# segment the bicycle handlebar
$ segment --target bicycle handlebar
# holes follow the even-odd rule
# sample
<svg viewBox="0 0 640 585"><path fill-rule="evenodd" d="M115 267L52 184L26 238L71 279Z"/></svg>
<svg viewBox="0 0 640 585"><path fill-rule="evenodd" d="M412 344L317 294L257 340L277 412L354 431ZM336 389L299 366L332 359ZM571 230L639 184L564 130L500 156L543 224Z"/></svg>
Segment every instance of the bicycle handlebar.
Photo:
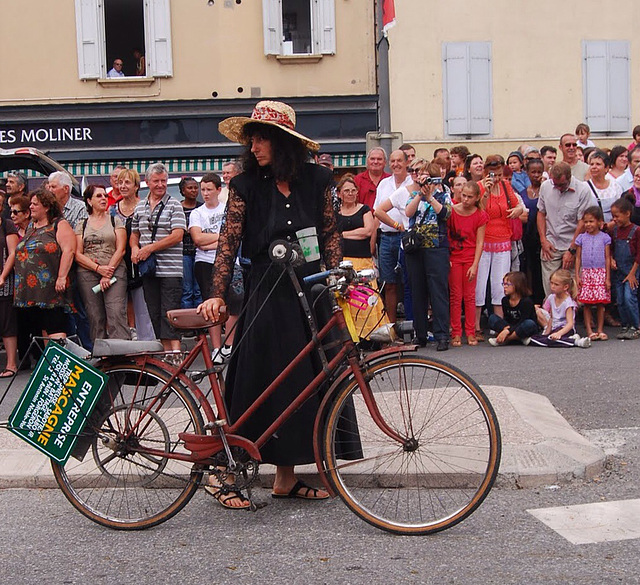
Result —
<svg viewBox="0 0 640 585"><path fill-rule="evenodd" d="M327 270L322 272L310 275L303 278L303 282L306 284L314 284L324 280L336 272L333 270Z"/></svg>

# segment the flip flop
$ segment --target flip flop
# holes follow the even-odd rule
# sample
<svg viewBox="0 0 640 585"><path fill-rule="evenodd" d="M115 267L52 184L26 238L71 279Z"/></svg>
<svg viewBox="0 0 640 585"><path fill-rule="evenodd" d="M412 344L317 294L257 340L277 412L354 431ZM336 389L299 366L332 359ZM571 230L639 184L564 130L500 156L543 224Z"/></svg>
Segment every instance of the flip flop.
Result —
<svg viewBox="0 0 640 585"><path fill-rule="evenodd" d="M10 378L15 376L16 375L16 371L9 369L5 368L1 373L0 371L0 378Z"/></svg>
<svg viewBox="0 0 640 585"><path fill-rule="evenodd" d="M597 340L605 341L609 339L607 334L603 332L597 334Z"/></svg>
<svg viewBox="0 0 640 585"><path fill-rule="evenodd" d="M318 496L320 490L316 488L313 488L298 480L291 490L286 494L280 494L272 492L272 498L277 499L293 499L316 500L324 500L329 498L329 495L323 496Z"/></svg>
<svg viewBox="0 0 640 585"><path fill-rule="evenodd" d="M592 341L600 340L599 335L598 333L593 333L588 336Z"/></svg>
<svg viewBox="0 0 640 585"><path fill-rule="evenodd" d="M236 491L230 491L226 492L221 489L214 486L207 485L203 488L205 492L217 500L221 506L227 509L238 510L244 510L250 508L250 500L243 496L242 492ZM228 503L231 499L239 498L243 505L241 506L233 506Z"/></svg>

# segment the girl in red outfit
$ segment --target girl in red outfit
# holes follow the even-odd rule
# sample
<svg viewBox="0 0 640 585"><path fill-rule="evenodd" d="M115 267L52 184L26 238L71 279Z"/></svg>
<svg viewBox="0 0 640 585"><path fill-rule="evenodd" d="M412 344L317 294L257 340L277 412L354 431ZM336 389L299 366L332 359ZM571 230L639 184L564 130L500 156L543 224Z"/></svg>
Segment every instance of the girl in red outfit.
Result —
<svg viewBox="0 0 640 585"><path fill-rule="evenodd" d="M489 219L487 213L481 209L481 192L477 183L468 181L462 190L460 203L454 205L448 221L451 266L449 275L450 297L450 316L452 335L452 347L461 347L462 341L461 307L464 299L465 319L465 327L468 345L477 345L478 341L475 335L475 293L477 270L484 243L485 227Z"/></svg>

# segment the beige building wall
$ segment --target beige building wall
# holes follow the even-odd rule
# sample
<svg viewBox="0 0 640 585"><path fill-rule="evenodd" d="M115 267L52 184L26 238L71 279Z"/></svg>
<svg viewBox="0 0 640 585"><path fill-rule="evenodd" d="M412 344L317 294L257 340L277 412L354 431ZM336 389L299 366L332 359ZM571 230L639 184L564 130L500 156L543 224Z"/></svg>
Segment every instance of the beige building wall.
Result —
<svg viewBox="0 0 640 585"><path fill-rule="evenodd" d="M251 0L225 7L221 0L210 6L205 1L171 0L171 17L173 77L146 81L130 77L124 82L83 81L78 78L75 2L71 0L2 0L2 16L0 23L0 77L12 83L0 83L0 105L9 105L99 101L209 99L215 91L220 99L247 98L252 97L358 95L375 94L375 41L373 37L374 8L372 2L335 0L336 40L336 55L325 55L320 59L281 59L263 55L262 1Z"/></svg>
<svg viewBox="0 0 640 585"><path fill-rule="evenodd" d="M493 130L491 135L472 137L478 144L471 149L487 152L507 152L512 145L533 141L533 145L557 144L559 136L583 121L582 64L582 40L630 40L632 125L640 123L640 44L636 39L640 24L640 2L629 2L610 6L600 0L539 0L535 2L514 2L510 0L460 0L456 2L426 2L422 0L396 1L397 25L390 30L391 111L393 131L403 132L405 140L425 143L425 152L432 151L432 142L465 143L465 137L445 137L442 84L442 42L490 41L492 45L492 68ZM613 144L627 141L613 139ZM603 146L612 141L604 140Z"/></svg>

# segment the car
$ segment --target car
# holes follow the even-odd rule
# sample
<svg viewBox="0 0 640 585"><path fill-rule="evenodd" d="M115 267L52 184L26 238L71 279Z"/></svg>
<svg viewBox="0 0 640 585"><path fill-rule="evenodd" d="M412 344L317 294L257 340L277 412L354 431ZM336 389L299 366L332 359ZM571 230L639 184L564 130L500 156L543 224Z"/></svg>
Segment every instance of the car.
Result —
<svg viewBox="0 0 640 585"><path fill-rule="evenodd" d="M179 187L182 177L171 177L168 179L167 190L170 196L181 202L184 198L180 192ZM138 194L141 199L146 199L148 195L149 191L146 181L142 181L140 187ZM203 176L192 176L199 184ZM199 204L203 203L203 199L199 193L197 200Z"/></svg>
<svg viewBox="0 0 640 585"><path fill-rule="evenodd" d="M80 182L61 165L41 151L37 149L29 147L22 147L14 149L0 149L0 172L21 171L31 170L43 175L43 179L47 177L53 172L60 171L68 175L72 181L72 196L82 198Z"/></svg>

